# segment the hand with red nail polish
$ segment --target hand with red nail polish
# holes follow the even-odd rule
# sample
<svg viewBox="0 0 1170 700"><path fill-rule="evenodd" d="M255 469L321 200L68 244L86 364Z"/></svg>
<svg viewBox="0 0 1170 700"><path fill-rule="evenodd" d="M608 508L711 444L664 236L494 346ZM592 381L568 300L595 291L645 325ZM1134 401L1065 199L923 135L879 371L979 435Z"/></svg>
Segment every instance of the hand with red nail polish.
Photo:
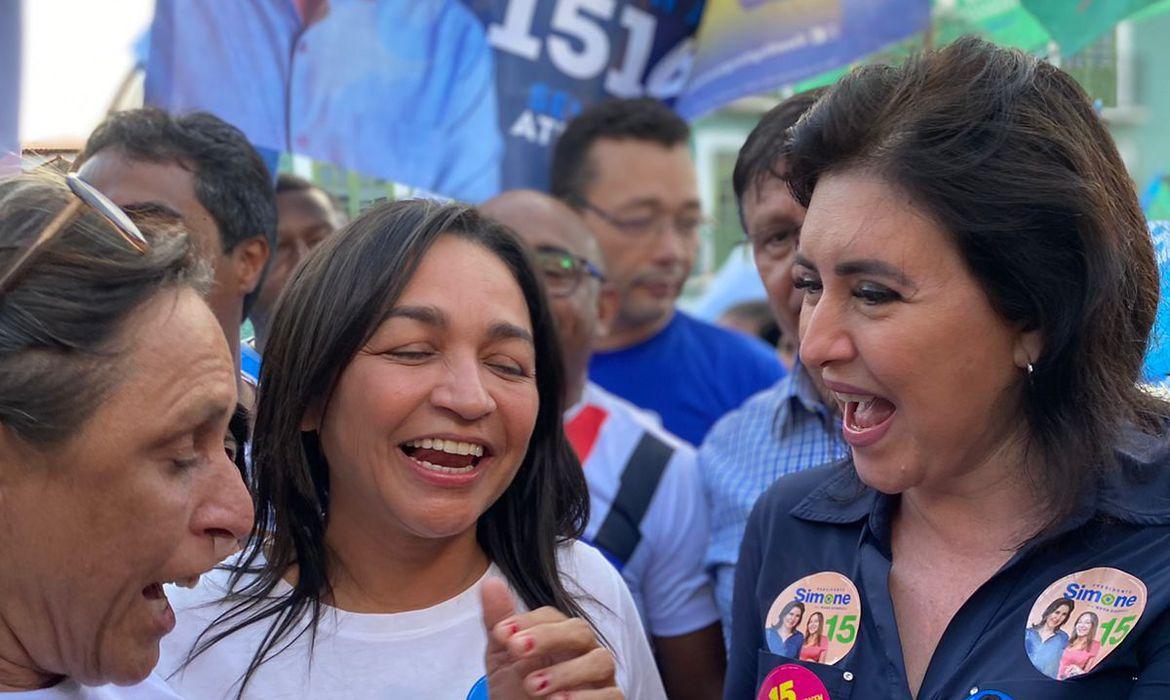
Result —
<svg viewBox="0 0 1170 700"><path fill-rule="evenodd" d="M515 604L503 579L488 579L482 584L483 621L488 634L488 644L485 656L489 693L491 700L518 700L554 696L584 700L611 700L623 698L615 679L616 667L612 653L600 644L591 626L582 619L569 617L549 606L525 613L517 613Z"/></svg>

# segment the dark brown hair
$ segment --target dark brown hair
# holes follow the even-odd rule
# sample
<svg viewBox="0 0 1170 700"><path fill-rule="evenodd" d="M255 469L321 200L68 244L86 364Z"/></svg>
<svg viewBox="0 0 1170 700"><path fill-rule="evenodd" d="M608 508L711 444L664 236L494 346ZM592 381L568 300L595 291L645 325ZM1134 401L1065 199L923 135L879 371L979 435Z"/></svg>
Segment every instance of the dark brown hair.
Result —
<svg viewBox="0 0 1170 700"><path fill-rule="evenodd" d="M807 207L820 176L861 169L904 191L948 233L998 315L1024 329L1039 331L1044 344L1026 388L1023 410L1032 448L1040 451L1042 470L1028 475L1054 523L1068 514L1100 473L1119 464L1114 451L1130 426L1162 434L1168 407L1136 386L1156 310L1159 284L1153 248L1132 183L1111 138L1082 89L1064 72L1027 54L968 37L939 50L918 54L899 67L876 65L856 69L834 86L794 127L788 161L790 186L797 199Z"/></svg>
<svg viewBox="0 0 1170 700"><path fill-rule="evenodd" d="M783 180L786 175L778 169L790 146L788 131L825 91L823 87L791 95L763 115L747 137L738 154L732 175L732 183L741 223L746 231L746 223L743 219L743 200L749 189L759 186L765 178L772 177Z"/></svg>
<svg viewBox="0 0 1170 700"><path fill-rule="evenodd" d="M529 609L550 605L567 615L589 619L564 585L556 556L558 546L581 535L588 518L588 494L582 470L564 434L562 420L564 377L555 327L539 279L529 261L523 244L505 227L479 215L474 208L409 199L375 206L316 248L294 274L276 306L262 371L253 450L254 528L239 565L233 567L228 608L198 639L190 659L239 629L255 624L267 624L268 630L241 678L240 695L259 666L309 631L311 643L331 584L324 538L330 515L330 470L316 432L301 432L306 406L327 404L340 374L388 316L425 255L442 236L456 236L484 247L506 264L521 290L532 321L539 406L528 450L509 488L477 521L477 541ZM288 594L272 595L288 568L297 566L297 579ZM248 582L244 574L259 574Z"/></svg>
<svg viewBox="0 0 1170 700"><path fill-rule="evenodd" d="M1037 623L1030 627L1034 630L1040 630L1046 625L1048 616L1063 606L1068 608L1068 619L1071 619L1075 610L1075 602L1071 599L1062 597L1053 600L1046 606Z"/></svg>
<svg viewBox="0 0 1170 700"><path fill-rule="evenodd" d="M152 243L149 253L142 255L126 244L110 222L84 204L75 219L37 252L27 269L9 290L0 294L0 424L28 443L45 447L55 445L75 434L120 376L120 356L129 349L119 338L129 317L164 289L190 285L203 292L209 278L206 269L195 261L186 235L170 231L157 236L149 221L139 221L139 227ZM61 178L41 173L33 175L20 175L0 181L0 272L8 269L74 196Z"/></svg>
<svg viewBox="0 0 1170 700"><path fill-rule="evenodd" d="M75 165L79 167L103 150L112 149L129 159L154 163L175 163L193 174L195 197L215 221L223 252L229 253L245 240L263 236L271 251L275 251L277 216L273 178L263 160L240 129L207 112L195 112L174 116L154 106L112 113L90 135ZM243 314L245 318L260 290L260 285L246 295L243 302Z"/></svg>
<svg viewBox="0 0 1170 700"><path fill-rule="evenodd" d="M668 106L653 98L609 99L593 104L571 120L554 146L550 170L549 193L577 208L596 174L590 155L591 148L598 140L605 139L638 141L654 143L668 149L686 143L690 135L690 126Z"/></svg>

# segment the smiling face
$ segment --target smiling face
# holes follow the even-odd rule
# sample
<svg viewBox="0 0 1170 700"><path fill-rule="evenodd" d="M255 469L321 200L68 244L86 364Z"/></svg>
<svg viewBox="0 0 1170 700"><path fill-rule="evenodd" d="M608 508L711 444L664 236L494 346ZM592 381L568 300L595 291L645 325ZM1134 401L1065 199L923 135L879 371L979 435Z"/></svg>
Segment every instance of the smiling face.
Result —
<svg viewBox="0 0 1170 700"><path fill-rule="evenodd" d="M6 570L0 582L0 615L28 655L28 666L88 683L132 683L143 679L157 663L159 639L173 628L176 621L159 583L195 578L232 552L251 527L252 505L239 474L224 452L224 435L236 401L234 374L225 339L208 307L192 289L164 293L127 320L121 380L74 437L44 453L4 439L0 483L5 515L0 525L0 557Z"/></svg>
<svg viewBox="0 0 1170 700"><path fill-rule="evenodd" d="M538 408L532 328L527 304L511 272L495 254L480 245L452 235L444 235L426 253L390 315L343 370L321 419L320 440L330 471L330 523L327 541L344 556L349 538L372 532L384 541L472 537L477 520L510 484L525 456Z"/></svg>
<svg viewBox="0 0 1170 700"><path fill-rule="evenodd" d="M844 437L851 445L857 471L865 483L888 494L920 486L948 487L958 477L986 474L981 468L992 463L1016 467L1022 459L1020 405L1026 374L1023 367L1039 355L1039 338L1007 324L993 309L948 235L898 190L864 173L848 171L823 177L816 187L802 231L794 278L805 294L801 317L801 357L806 366L820 368L825 384L842 404Z"/></svg>
<svg viewBox="0 0 1170 700"><path fill-rule="evenodd" d="M800 622L802 616L802 612L800 608L794 606L785 615L782 621L782 625L784 629L791 632L796 629Z"/></svg>
<svg viewBox="0 0 1170 700"><path fill-rule="evenodd" d="M1085 637L1091 633L1094 625L1094 619L1092 613L1083 613L1077 620L1074 630L1077 637Z"/></svg>
<svg viewBox="0 0 1170 700"><path fill-rule="evenodd" d="M1063 626L1068 619L1071 612L1071 607L1066 605L1061 605L1051 612L1046 618L1045 622L1050 629L1055 630Z"/></svg>
<svg viewBox="0 0 1170 700"><path fill-rule="evenodd" d="M819 633L821 629L822 621L823 616L819 613L816 613L811 616L807 624L807 632L810 637Z"/></svg>

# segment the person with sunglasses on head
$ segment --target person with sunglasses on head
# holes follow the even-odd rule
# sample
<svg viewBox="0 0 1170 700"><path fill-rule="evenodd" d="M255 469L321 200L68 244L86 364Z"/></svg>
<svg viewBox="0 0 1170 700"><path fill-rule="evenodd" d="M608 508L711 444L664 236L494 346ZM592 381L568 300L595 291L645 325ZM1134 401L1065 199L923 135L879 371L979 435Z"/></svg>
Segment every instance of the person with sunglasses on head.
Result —
<svg viewBox="0 0 1170 700"><path fill-rule="evenodd" d="M481 212L512 228L529 247L543 277L565 361L566 378L565 429L584 470L590 497L590 518L582 538L597 547L621 573L635 599L643 623L650 636L669 698L712 698L720 695L726 662L709 577L702 566L708 530L705 505L692 448L660 427L653 417L588 380L587 371L592 347L612 317L618 301L616 292L605 283L600 249L591 231L574 211L558 200L536 191L509 191L480 206Z"/></svg>
<svg viewBox="0 0 1170 700"><path fill-rule="evenodd" d="M275 241L277 217L272 175L240 130L212 114L198 112L175 117L154 107L113 113L93 131L74 166L82 176L131 213L142 211L172 216L190 233L199 256L211 266L214 279L207 300L225 332L238 371L241 367L240 325L247 316L261 282ZM240 374L241 403L250 410L253 406L256 377Z"/></svg>
<svg viewBox="0 0 1170 700"><path fill-rule="evenodd" d="M506 228L461 205L406 200L376 205L316 248L294 272L276 307L266 351L252 453L252 484L258 511L244 552L176 602L178 626L166 643L160 668L177 690L194 698L524 698L569 692L573 697L659 700L663 692L633 600L620 576L595 549L577 541L589 513L585 480L562 430L563 378L555 327L524 247Z"/></svg>
<svg viewBox="0 0 1170 700"><path fill-rule="evenodd" d="M252 501L225 450L225 435L236 404L236 380L231 356L220 326L202 296L210 279L193 251L191 240L167 221L135 223L93 187L72 174L64 179L39 173L0 180L0 697L28 700L97 700L174 698L154 670L160 641L176 624L163 584L189 585L236 549L252 521Z"/></svg>
<svg viewBox="0 0 1170 700"><path fill-rule="evenodd" d="M701 210L696 172L688 150L689 126L667 107L654 99L627 99L598 102L570 121L554 147L549 191L579 213L596 236L605 257L609 278L619 297L618 310L605 335L598 340L588 374L594 382L638 406L660 415L664 428L695 446L699 445L714 422L755 393L776 383L785 373L773 350L753 339L694 318L674 306L695 263L705 218Z"/></svg>

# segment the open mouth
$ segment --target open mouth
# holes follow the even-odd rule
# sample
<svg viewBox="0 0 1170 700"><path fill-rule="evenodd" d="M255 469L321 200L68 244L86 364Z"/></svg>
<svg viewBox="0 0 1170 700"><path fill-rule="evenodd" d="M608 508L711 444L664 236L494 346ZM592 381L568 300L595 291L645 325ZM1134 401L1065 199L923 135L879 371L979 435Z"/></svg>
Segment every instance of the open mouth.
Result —
<svg viewBox="0 0 1170 700"><path fill-rule="evenodd" d="M162 634L168 634L175 624L174 613L164 591L164 585L174 585L186 588L195 588L198 584L200 579L199 575L171 580L151 583L143 588L141 593L158 622Z"/></svg>
<svg viewBox="0 0 1170 700"><path fill-rule="evenodd" d="M195 576L167 581L152 583L142 589L142 595L149 600L154 600L165 599L164 585L174 585L180 587L192 589L196 587L200 580L201 576L197 575Z"/></svg>
<svg viewBox="0 0 1170 700"><path fill-rule="evenodd" d="M464 474L472 472L482 461L485 457L490 456L490 450L485 446L478 443L448 440L439 438L426 438L407 442L400 446L403 452L413 460L428 470L445 474Z"/></svg>
<svg viewBox="0 0 1170 700"><path fill-rule="evenodd" d="M142 589L142 594L146 599L151 601L166 600L163 585L174 585L180 587L192 589L198 585L201 577L199 574L194 576L172 580L152 583Z"/></svg>
<svg viewBox="0 0 1170 700"><path fill-rule="evenodd" d="M885 398L875 395L834 392L842 408L843 418L843 435L848 442L855 447L864 447L875 443L883 437L897 408L895 404Z"/></svg>
<svg viewBox="0 0 1170 700"><path fill-rule="evenodd" d="M843 412L845 421L848 427L860 432L874 428L885 422L896 410L895 404L879 396L852 396L838 394L843 404Z"/></svg>

